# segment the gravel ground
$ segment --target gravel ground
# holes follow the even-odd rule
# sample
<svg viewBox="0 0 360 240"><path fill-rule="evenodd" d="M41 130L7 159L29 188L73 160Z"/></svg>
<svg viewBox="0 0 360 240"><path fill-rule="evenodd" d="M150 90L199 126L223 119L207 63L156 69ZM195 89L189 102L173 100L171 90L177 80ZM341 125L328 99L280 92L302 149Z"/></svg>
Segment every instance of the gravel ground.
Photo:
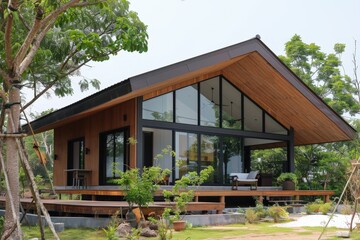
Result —
<svg viewBox="0 0 360 240"><path fill-rule="evenodd" d="M330 215L293 215L295 216L291 216L295 219L295 221L287 222L285 223L277 224L274 226L285 227L303 227L310 226L308 227L325 226L330 219ZM328 225L328 227L333 227L345 229L348 229L350 225L351 219L352 216L350 215L334 214L334 215L331 219ZM357 225L355 224L360 222L359 217L359 216L358 214L354 217L353 228Z"/></svg>

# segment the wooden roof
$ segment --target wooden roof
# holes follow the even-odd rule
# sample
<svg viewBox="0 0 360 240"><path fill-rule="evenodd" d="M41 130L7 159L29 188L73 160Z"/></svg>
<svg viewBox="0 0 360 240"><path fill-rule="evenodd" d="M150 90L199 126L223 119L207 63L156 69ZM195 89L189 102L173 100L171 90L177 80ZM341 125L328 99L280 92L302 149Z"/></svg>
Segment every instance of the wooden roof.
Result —
<svg viewBox="0 0 360 240"><path fill-rule="evenodd" d="M48 130L76 120L98 111L105 109L130 99L141 96L145 99L218 75L222 74L248 96L283 125L288 128L294 128L295 145L299 145L352 140L357 133L350 125L328 106L289 69L279 59L260 39L255 38L244 42L177 63L149 72L131 78L57 111L32 122L32 125L36 132Z"/></svg>

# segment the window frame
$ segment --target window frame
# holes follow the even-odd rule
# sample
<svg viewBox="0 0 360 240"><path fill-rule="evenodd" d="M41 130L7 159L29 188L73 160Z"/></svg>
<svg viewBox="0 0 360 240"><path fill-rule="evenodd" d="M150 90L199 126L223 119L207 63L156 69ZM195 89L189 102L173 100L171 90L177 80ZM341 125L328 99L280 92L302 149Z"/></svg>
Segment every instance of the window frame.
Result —
<svg viewBox="0 0 360 240"><path fill-rule="evenodd" d="M123 133L124 142L123 143L123 150L124 148L123 156L124 154L123 166L118 170L124 171L128 170L130 165L129 161L130 153L129 145L127 141L129 137L129 127L122 127L124 128L113 129L108 131L102 132L99 135L99 184L102 185L114 185L116 184L111 182L111 179L117 179L114 174L112 178L108 178L106 175L107 164L106 159L106 155L107 151L106 142L107 136L118 133ZM115 157L113 155L113 163L114 161Z"/></svg>

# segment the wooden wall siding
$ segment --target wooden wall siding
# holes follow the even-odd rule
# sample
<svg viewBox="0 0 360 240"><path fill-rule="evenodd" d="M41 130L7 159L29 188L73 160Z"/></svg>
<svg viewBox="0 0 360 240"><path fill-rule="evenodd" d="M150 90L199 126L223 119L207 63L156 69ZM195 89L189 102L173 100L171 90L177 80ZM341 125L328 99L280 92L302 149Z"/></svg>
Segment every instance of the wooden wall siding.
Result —
<svg viewBox="0 0 360 240"><path fill-rule="evenodd" d="M85 139L85 147L90 148L90 153L85 155L85 168L93 170L88 185L99 185L99 134L103 132L109 131L120 128L130 126L130 136L135 136L135 99L134 99L96 113L79 120L54 129L55 149L54 151L58 158L54 162L54 183L56 185L66 185L67 176L65 171L67 168L67 145L69 140L84 137ZM130 146L130 161L132 166L135 166L135 146ZM123 117L126 113L127 119L125 122Z"/></svg>
<svg viewBox="0 0 360 240"><path fill-rule="evenodd" d="M287 128L293 127L295 130L295 145L336 141L348 140L348 136L336 126L336 124L327 117L273 68L257 53L252 53L245 58L222 70L224 76L271 115Z"/></svg>

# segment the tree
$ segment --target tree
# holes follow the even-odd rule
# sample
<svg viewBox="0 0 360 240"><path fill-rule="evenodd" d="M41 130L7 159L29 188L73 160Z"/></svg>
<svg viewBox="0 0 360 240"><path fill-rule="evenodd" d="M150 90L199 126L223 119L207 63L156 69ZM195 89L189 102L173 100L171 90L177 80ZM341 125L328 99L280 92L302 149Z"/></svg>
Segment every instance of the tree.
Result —
<svg viewBox="0 0 360 240"><path fill-rule="evenodd" d="M340 58L345 49L345 45L338 43L334 45L334 53L327 54L321 51L320 47L313 43L307 44L302 41L300 35L294 35L285 45L285 56L279 56L282 61L293 71L318 95L331 107L340 115L347 114L353 115L359 112L360 107L359 96L359 88L357 84L357 76L354 81L346 75ZM345 171L353 154L349 151L353 144L349 143L335 143L328 144L305 146L297 147L295 151L295 162L297 175L302 179L307 179L308 188L319 189L327 186L339 193L346 180ZM356 60L354 64L356 67Z"/></svg>
<svg viewBox="0 0 360 240"><path fill-rule="evenodd" d="M20 122L20 113L41 95L51 88L54 88L55 94L62 96L72 93L70 77L79 73L79 69L91 61L104 61L121 50L142 52L147 50L147 38L146 27L139 19L136 13L129 10L129 2L125 0L87 0L33 1L5 0L0 3L0 56L0 80L2 84L0 91L1 105L0 125L2 133L6 132L5 138L6 146L6 171L10 174L9 183L12 201L7 198L5 231L7 235L10 229L18 228L13 226L16 221L10 210L9 204L13 201L16 210L19 206L19 182L18 174L19 170L18 155L25 157L22 153L20 148L21 144L18 138ZM21 87L28 87L34 89L34 98L21 107ZM84 79L79 83L84 90L90 83L97 86L99 82ZM7 117L7 125L3 124Z"/></svg>
<svg viewBox="0 0 360 240"><path fill-rule="evenodd" d="M285 56L278 56L294 73L331 107L340 115L347 113L353 115L359 112L360 108L359 102L357 100L354 96L357 92L357 91L350 77L341 73L340 68L342 67L342 63L339 57L345 50L345 45L338 43L334 45L334 53L327 54L321 51L320 47L313 43L307 44L302 41L300 35L294 35L285 45Z"/></svg>

